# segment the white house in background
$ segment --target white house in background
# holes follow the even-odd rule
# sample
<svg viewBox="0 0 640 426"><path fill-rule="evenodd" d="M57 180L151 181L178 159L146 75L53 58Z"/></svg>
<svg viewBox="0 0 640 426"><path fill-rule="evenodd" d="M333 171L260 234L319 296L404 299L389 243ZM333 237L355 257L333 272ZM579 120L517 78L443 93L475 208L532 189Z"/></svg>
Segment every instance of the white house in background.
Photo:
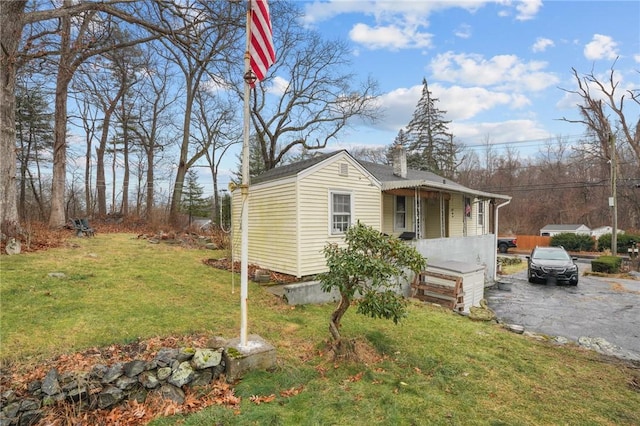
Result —
<svg viewBox="0 0 640 426"><path fill-rule="evenodd" d="M270 270L300 277L312 276L327 270L323 249L327 243L344 244L344 234L348 226L359 221L385 234L398 236L415 245L430 263L454 261L470 263L485 268L487 280L494 280L496 257L495 231L499 208L510 200L509 196L475 190L429 172L407 169L403 150L395 153L394 166L376 164L357 160L346 151L342 150L272 169L252 179L248 199L248 252L249 262ZM240 258L239 218L242 207L239 187L233 190L233 250L236 258Z"/></svg>
<svg viewBox="0 0 640 426"><path fill-rule="evenodd" d="M591 229L583 224L550 224L540 229L540 236L548 236L552 237L559 234L566 233L570 233L578 235L591 235Z"/></svg>
<svg viewBox="0 0 640 426"><path fill-rule="evenodd" d="M592 229L590 235L596 239L597 240L601 236L607 234L612 234L612 230L613 230L612 226L603 226L596 228ZM623 230L618 229L617 234L624 234L625 231Z"/></svg>

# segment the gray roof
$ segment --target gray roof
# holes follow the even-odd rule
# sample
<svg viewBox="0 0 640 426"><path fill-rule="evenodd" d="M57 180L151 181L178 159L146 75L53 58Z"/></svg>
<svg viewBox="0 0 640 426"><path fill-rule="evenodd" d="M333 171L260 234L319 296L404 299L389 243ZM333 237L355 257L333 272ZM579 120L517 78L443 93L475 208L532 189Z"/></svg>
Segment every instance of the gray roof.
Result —
<svg viewBox="0 0 640 426"><path fill-rule="evenodd" d="M314 157L274 168L263 173L251 179L251 183L261 183L296 175L300 172L321 162L331 157L344 150L329 153L316 155Z"/></svg>
<svg viewBox="0 0 640 426"><path fill-rule="evenodd" d="M542 228L541 231L543 230L548 231L553 231L572 230L574 231L584 226L587 227L583 224L549 224Z"/></svg>
<svg viewBox="0 0 640 426"><path fill-rule="evenodd" d="M407 169L407 176L404 178L394 175L392 166L354 159L382 184L382 190L388 190L404 188L427 187L447 191L457 192L485 198L495 198L509 200L510 196L485 192L476 190L469 188L431 172L412 169ZM351 155L345 150L341 150L330 153L317 155L312 158L278 167L270 170L252 179L252 183L261 183L297 175L298 173L323 161L341 152Z"/></svg>

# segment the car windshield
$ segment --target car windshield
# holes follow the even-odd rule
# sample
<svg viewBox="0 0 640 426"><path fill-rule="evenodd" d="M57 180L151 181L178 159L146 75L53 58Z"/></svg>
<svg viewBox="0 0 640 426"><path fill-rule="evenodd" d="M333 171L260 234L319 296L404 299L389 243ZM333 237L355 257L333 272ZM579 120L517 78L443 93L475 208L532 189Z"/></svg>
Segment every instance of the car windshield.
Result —
<svg viewBox="0 0 640 426"><path fill-rule="evenodd" d="M545 260L568 260L570 259L568 255L565 251L561 250L535 250L533 257L534 259Z"/></svg>

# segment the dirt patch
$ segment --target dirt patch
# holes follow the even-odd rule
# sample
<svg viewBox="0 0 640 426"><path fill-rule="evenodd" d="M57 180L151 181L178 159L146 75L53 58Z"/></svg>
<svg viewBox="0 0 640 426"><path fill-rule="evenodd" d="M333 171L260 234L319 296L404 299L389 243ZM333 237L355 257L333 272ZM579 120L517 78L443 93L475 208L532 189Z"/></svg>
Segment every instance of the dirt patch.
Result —
<svg viewBox="0 0 640 426"><path fill-rule="evenodd" d="M265 271L269 276L269 280L271 283L286 284L294 283L299 281L296 277L291 275L270 271L260 267L260 266L253 264L248 264L248 272L249 278L253 280L257 271ZM231 259L225 258L221 259L207 259L203 260L204 264L220 269L235 272L239 272L241 267L239 260L232 263Z"/></svg>

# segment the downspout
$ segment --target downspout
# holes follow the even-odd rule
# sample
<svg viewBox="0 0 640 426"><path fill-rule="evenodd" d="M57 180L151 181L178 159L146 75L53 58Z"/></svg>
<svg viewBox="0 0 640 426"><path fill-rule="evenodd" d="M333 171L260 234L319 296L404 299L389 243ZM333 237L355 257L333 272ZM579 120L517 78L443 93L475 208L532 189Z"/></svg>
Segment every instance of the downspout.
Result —
<svg viewBox="0 0 640 426"><path fill-rule="evenodd" d="M497 245L498 231L499 219L498 221L499 213L499 209L509 204L511 200L511 198L503 203L496 206L495 208L494 231L494 251L493 249L494 257L494 275L493 279L495 283L497 280Z"/></svg>

